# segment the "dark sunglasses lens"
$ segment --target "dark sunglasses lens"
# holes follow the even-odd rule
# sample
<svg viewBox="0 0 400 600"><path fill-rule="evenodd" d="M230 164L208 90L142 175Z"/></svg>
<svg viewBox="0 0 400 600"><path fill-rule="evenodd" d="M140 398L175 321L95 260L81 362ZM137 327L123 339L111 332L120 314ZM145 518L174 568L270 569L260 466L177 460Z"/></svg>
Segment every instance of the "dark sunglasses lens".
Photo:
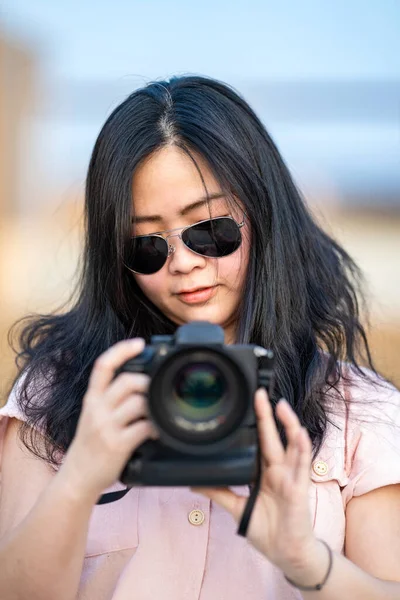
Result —
<svg viewBox="0 0 400 600"><path fill-rule="evenodd" d="M240 229L236 222L230 218L218 218L209 220L194 225L183 232L182 239L186 246L190 249L199 254L209 257L219 258L230 255L238 249L241 243L241 234Z"/></svg>
<svg viewBox="0 0 400 600"><path fill-rule="evenodd" d="M129 268L138 273L148 275L152 274L160 270L164 265L168 256L168 245L165 239L157 236L141 236L131 240L126 251L125 258L125 263Z"/></svg>

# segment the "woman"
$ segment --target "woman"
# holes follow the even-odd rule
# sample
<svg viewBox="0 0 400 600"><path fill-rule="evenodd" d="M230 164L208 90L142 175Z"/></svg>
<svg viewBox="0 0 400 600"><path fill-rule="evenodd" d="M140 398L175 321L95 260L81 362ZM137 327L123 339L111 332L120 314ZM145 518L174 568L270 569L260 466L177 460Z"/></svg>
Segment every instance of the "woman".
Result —
<svg viewBox="0 0 400 600"><path fill-rule="evenodd" d="M253 111L232 89L214 80L198 77L180 77L138 89L112 113L99 134L90 162L86 193L86 245L78 296L69 312L32 319L21 333L20 376L1 415L2 438L0 522L1 598L124 600L130 599L299 598L400 598L400 479L399 392L375 372L357 309L358 269L343 249L320 229L308 212L274 144ZM203 319L223 327L226 343L252 343L274 350L279 403L260 389L255 397L262 466L260 488L245 538L236 532L250 492L247 486L224 489L135 487L119 501L95 506L100 495L123 488L117 481L129 456L145 440L159 435L148 416L145 397L150 379L143 374L113 374L128 359L138 355L153 334L172 334L177 325ZM363 349L369 369L361 368L357 357Z"/></svg>

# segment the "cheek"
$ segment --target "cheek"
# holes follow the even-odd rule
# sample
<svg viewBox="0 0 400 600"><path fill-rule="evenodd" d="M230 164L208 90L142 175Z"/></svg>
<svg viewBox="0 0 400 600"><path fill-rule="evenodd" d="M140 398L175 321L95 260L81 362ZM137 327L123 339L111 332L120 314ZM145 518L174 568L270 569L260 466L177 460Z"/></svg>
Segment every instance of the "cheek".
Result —
<svg viewBox="0 0 400 600"><path fill-rule="evenodd" d="M249 255L249 249L247 244L243 243L237 252L230 256L218 261L218 275L224 280L229 283L231 288L240 290L244 282L247 270Z"/></svg>
<svg viewBox="0 0 400 600"><path fill-rule="evenodd" d="M156 274L147 276L139 275L134 275L136 281L138 285L147 297L152 300L156 299L162 295L165 287L164 284L164 278L160 273Z"/></svg>

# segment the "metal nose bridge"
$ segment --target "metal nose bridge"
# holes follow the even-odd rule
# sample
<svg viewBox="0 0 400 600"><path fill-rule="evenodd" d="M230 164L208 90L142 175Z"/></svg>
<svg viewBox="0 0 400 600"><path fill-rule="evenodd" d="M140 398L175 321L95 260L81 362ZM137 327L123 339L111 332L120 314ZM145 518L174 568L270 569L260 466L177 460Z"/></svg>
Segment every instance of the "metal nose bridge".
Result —
<svg viewBox="0 0 400 600"><path fill-rule="evenodd" d="M182 240L182 236L181 233L172 233L163 238L166 240L168 244L168 257L169 257L176 251L176 247L175 246L170 244L169 242L169 238L173 237L177 237Z"/></svg>

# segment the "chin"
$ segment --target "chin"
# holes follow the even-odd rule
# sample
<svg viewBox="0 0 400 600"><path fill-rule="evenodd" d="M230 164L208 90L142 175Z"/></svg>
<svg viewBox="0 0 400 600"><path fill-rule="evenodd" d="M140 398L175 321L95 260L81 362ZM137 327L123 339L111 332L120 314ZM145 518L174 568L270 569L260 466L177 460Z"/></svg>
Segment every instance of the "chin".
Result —
<svg viewBox="0 0 400 600"><path fill-rule="evenodd" d="M204 306L200 306L198 307L189 309L181 313L178 317L174 315L170 315L170 319L174 321L178 325L179 325L194 321L207 321L213 324L222 326L223 328L225 323L229 322L231 320L228 314L219 312L215 310L215 308Z"/></svg>

